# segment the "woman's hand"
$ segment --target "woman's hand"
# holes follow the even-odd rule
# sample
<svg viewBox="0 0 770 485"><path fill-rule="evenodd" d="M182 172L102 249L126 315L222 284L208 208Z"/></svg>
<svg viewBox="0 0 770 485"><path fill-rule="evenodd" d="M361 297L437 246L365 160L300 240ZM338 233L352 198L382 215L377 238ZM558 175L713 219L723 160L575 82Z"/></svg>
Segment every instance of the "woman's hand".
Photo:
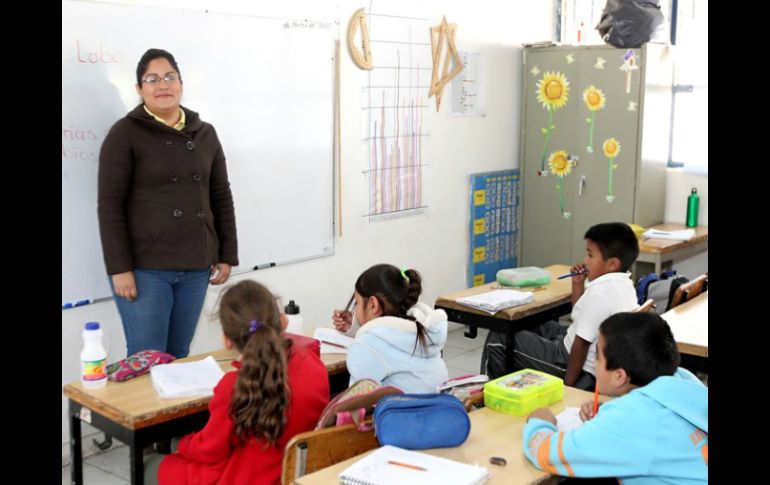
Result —
<svg viewBox="0 0 770 485"><path fill-rule="evenodd" d="M343 310L334 310L332 316L334 327L339 331L345 333L349 331L352 326L352 312Z"/></svg>
<svg viewBox="0 0 770 485"><path fill-rule="evenodd" d="M133 271L130 271L113 275L111 276L115 294L120 297L128 300L132 302L137 298L138 294L136 286L135 277Z"/></svg>
<svg viewBox="0 0 770 485"><path fill-rule="evenodd" d="M229 278L231 270L231 265L227 263L217 263L211 267L210 274L210 281L212 285L219 285L225 283Z"/></svg>

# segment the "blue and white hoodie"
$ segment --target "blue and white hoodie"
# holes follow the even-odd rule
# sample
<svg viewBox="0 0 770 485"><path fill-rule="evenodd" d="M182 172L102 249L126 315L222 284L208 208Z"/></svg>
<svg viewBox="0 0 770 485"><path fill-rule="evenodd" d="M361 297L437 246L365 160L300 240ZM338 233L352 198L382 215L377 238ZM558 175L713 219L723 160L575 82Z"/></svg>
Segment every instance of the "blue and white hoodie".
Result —
<svg viewBox="0 0 770 485"><path fill-rule="evenodd" d="M423 349L418 342L415 348L417 327L414 321L392 316L374 318L363 325L356 333L355 341L348 349L346 364L351 377L350 384L364 378L374 379L384 385L395 386L407 393L435 393L438 386L448 379L447 367L441 355L447 336L447 316L444 310L435 310L425 304L417 302L407 313L417 319L425 328L427 332L426 337L427 349Z"/></svg>
<svg viewBox="0 0 770 485"><path fill-rule="evenodd" d="M580 477L615 477L625 485L641 484L708 483L708 389L689 371L681 368L672 376L661 376L650 383L602 405L596 417L579 428L561 433L549 422L534 418L525 425L523 437L523 449L528 459L538 468L557 475Z"/></svg>

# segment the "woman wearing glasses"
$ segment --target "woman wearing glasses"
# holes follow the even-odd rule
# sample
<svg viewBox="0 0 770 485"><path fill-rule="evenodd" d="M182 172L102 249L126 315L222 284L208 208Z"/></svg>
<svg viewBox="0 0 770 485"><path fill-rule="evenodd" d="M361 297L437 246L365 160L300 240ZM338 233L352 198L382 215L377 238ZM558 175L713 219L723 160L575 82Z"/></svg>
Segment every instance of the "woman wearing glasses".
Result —
<svg viewBox="0 0 770 485"><path fill-rule="evenodd" d="M121 317L127 343L127 355L149 349L167 352L179 358L188 355L209 283L217 285L228 281L232 265L238 265L235 216L223 150L213 126L201 120L198 114L180 105L183 87L180 71L172 53L159 49L151 49L144 53L137 66L137 91L143 102L112 126L100 150L98 184L98 213L103 253L117 307Z"/></svg>

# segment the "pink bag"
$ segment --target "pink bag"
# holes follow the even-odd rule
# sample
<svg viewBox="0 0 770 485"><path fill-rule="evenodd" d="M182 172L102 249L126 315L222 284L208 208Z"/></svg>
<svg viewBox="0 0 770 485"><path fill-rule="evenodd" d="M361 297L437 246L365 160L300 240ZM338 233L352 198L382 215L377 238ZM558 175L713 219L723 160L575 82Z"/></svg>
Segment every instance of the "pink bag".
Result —
<svg viewBox="0 0 770 485"><path fill-rule="evenodd" d="M153 365L164 364L175 360L175 357L169 354L155 350L144 350L133 354L117 362L110 364L106 368L109 380L120 382L125 381L144 374L148 372Z"/></svg>
<svg viewBox="0 0 770 485"><path fill-rule="evenodd" d="M353 383L347 390L343 391L330 401L321 414L316 429L355 423L359 431L366 431L370 429L364 422L367 415L371 415L376 404L383 396L391 394L404 394L401 390L393 386L381 386L375 381L371 379L362 379Z"/></svg>

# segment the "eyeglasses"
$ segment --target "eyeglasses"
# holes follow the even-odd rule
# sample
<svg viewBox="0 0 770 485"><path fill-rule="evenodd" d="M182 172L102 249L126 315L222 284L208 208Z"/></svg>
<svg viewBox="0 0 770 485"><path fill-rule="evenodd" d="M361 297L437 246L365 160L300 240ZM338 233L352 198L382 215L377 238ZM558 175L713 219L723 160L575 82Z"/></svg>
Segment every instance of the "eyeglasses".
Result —
<svg viewBox="0 0 770 485"><path fill-rule="evenodd" d="M157 84L162 80L169 84L176 82L180 78L175 74L168 74L162 77L154 75L150 75L143 79L142 82L153 86Z"/></svg>

